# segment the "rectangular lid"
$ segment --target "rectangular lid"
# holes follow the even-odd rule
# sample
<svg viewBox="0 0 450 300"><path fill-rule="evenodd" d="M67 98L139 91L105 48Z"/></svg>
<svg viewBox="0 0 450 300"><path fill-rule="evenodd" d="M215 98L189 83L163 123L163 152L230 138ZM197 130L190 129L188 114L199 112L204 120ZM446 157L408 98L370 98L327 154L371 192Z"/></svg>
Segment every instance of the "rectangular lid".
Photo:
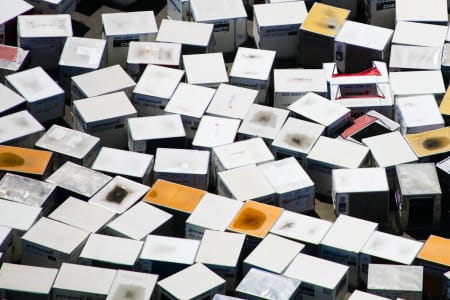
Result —
<svg viewBox="0 0 450 300"><path fill-rule="evenodd" d="M396 172L400 189L401 195L426 195L441 194L441 190L438 177L436 168L434 163L413 163L409 164L402 164L396 166Z"/></svg>
<svg viewBox="0 0 450 300"><path fill-rule="evenodd" d="M446 239L446 238L434 235L430 235L425 242L423 247L417 256L417 258L427 261L435 263L443 266L447 268L450 267L450 239Z"/></svg>
<svg viewBox="0 0 450 300"><path fill-rule="evenodd" d="M301 29L322 35L330 37L335 37L351 12L348 10L332 6L316 2L315 2L309 11L306 17L301 26Z"/></svg>
<svg viewBox="0 0 450 300"><path fill-rule="evenodd" d="M106 36L136 35L141 34L156 34L158 30L155 17L154 12L150 10L150 11L117 12L115 13L105 13L101 15L102 19L102 23L104 32Z"/></svg>
<svg viewBox="0 0 450 300"><path fill-rule="evenodd" d="M77 37L70 37L66 39L66 40L59 62L59 66L70 66L82 68L96 69L99 68L105 48L106 44L106 40L100 39L87 38Z"/></svg>
<svg viewBox="0 0 450 300"><path fill-rule="evenodd" d="M287 1L279 3L262 4L254 5L254 13L257 23L259 27L279 26L290 25L296 25L300 26L304 21L308 13L304 1Z"/></svg>
<svg viewBox="0 0 450 300"><path fill-rule="evenodd" d="M47 169L50 163L53 153L49 151L36 150L27 148L17 147L12 146L0 145L0 170L7 171L30 174L39 175L43 175Z"/></svg>
<svg viewBox="0 0 450 300"><path fill-rule="evenodd" d="M0 104L0 113L1 113L24 103L26 100L21 96L3 84L0 83L0 96L2 100Z"/></svg>
<svg viewBox="0 0 450 300"><path fill-rule="evenodd" d="M250 107L254 102L257 96L258 91L252 89L240 87L222 83L219 86L212 100L211 101L206 113L214 115L222 116L231 118L244 119Z"/></svg>
<svg viewBox="0 0 450 300"><path fill-rule="evenodd" d="M394 31L391 29L386 28L347 20L344 23L336 36L335 41L347 44L376 50L381 51L388 47L392 38Z"/></svg>
<svg viewBox="0 0 450 300"><path fill-rule="evenodd" d="M336 193L353 193L376 192L389 192L389 187L385 168L359 168L355 169L332 169L332 180L333 188Z"/></svg>
<svg viewBox="0 0 450 300"><path fill-rule="evenodd" d="M409 292L422 292L423 288L423 266L388 265L384 264L369 264L368 275L368 282L367 286L368 290L406 291Z"/></svg>
<svg viewBox="0 0 450 300"><path fill-rule="evenodd" d="M164 110L166 112L178 114L185 116L197 118L198 119L202 117L214 95L216 90L215 89L201 86L183 83L180 83L173 94L166 106Z"/></svg>
<svg viewBox="0 0 450 300"><path fill-rule="evenodd" d="M450 85L447 89L443 99L442 100L440 106L440 111L442 115L450 115Z"/></svg>
<svg viewBox="0 0 450 300"><path fill-rule="evenodd" d="M405 127L416 127L433 125L437 126L444 127L444 120L440 112L437 104L434 95L430 94L422 94L424 95L400 96L396 97L396 108L397 112L401 114L402 122Z"/></svg>
<svg viewBox="0 0 450 300"><path fill-rule="evenodd" d="M149 64L145 69L136 86L133 91L134 94L139 94L166 99L170 99L184 75L184 71L177 69Z"/></svg>
<svg viewBox="0 0 450 300"><path fill-rule="evenodd" d="M196 54L184 55L182 56L185 72L186 70L186 79L187 83L194 84L215 84L226 83L229 81L224 59L222 51L216 53Z"/></svg>
<svg viewBox="0 0 450 300"><path fill-rule="evenodd" d="M41 216L42 208L26 205L20 203L16 203L11 201L0 199L0 225L5 226L22 231L26 231L34 224L37 219Z"/></svg>
<svg viewBox="0 0 450 300"><path fill-rule="evenodd" d="M18 32L19 38L31 38L54 37L68 37L73 35L71 20L71 16L68 14L57 14L53 15L26 15L18 16Z"/></svg>
<svg viewBox="0 0 450 300"><path fill-rule="evenodd" d="M166 236L155 235L149 234L146 238L142 251L140 255L140 260L144 260L175 263L189 265L193 264L199 248L200 242L199 240L181 238Z"/></svg>
<svg viewBox="0 0 450 300"><path fill-rule="evenodd" d="M239 47L233 62L230 72L230 77L242 78L246 78L255 80L259 80L268 81L270 76L276 55L276 51L258 49L242 47Z"/></svg>
<svg viewBox="0 0 450 300"><path fill-rule="evenodd" d="M357 290L356 289L348 299L349 300L386 300L390 298L387 298L383 297L368 293Z"/></svg>
<svg viewBox="0 0 450 300"><path fill-rule="evenodd" d="M131 118L128 119L128 126L131 137L133 141L152 140L182 137L186 136L185 130L182 121L181 116L176 114L164 114L166 115L151 116ZM152 130L148 130L148 128L152 128Z"/></svg>
<svg viewBox="0 0 450 300"><path fill-rule="evenodd" d="M436 25L430 24L411 22L402 21L398 21L396 25L392 40L392 44L400 44L421 46L432 47L442 47L444 43L445 39L447 35L447 26Z"/></svg>
<svg viewBox="0 0 450 300"><path fill-rule="evenodd" d="M0 118L0 143L5 143L19 138L45 131L44 128L27 110L23 110L18 112L9 114Z"/></svg>
<svg viewBox="0 0 450 300"><path fill-rule="evenodd" d="M274 75L274 87L275 93L299 93L306 92L327 93L327 84L326 73L324 69L295 69L291 68L289 69L274 69L273 73Z"/></svg>
<svg viewBox="0 0 450 300"><path fill-rule="evenodd" d="M211 22L219 20L233 19L238 18L247 18L247 14L242 1L240 0L216 0L213 2L206 0L191 0L190 3L194 21L197 22Z"/></svg>
<svg viewBox="0 0 450 300"><path fill-rule="evenodd" d="M421 46L399 45L394 44L391 47L389 66L391 68L416 69L419 70L440 70L442 62L442 47L425 47Z"/></svg>
<svg viewBox="0 0 450 300"><path fill-rule="evenodd" d="M3 46L3 49L7 48L11 48L16 49L16 54L13 60L4 59L0 59L0 69L3 69L16 72L22 67L30 52L30 50L25 50L21 48L12 47L8 46Z"/></svg>
<svg viewBox="0 0 450 300"><path fill-rule="evenodd" d="M151 42L130 41L129 46L127 60L127 64L151 64L171 66L179 66L180 62L181 54L181 44L177 43Z"/></svg>
<svg viewBox="0 0 450 300"><path fill-rule="evenodd" d="M446 11L448 8L446 0L431 0L430 2L424 3L419 0L398 0L395 5L396 19L398 21L407 21L429 23L434 23L439 22L448 23L448 15Z"/></svg>
<svg viewBox="0 0 450 300"><path fill-rule="evenodd" d="M123 270L118 270L113 282L111 288L108 293L106 300L125 299L131 295L137 300L142 299L150 299L156 285L158 279L158 275L152 274L148 274L139 272L135 272Z"/></svg>
<svg viewBox="0 0 450 300"><path fill-rule="evenodd" d="M192 144L195 147L211 148L227 144L234 142L240 124L240 120L227 118L209 116L205 114L201 119L194 137Z"/></svg>
<svg viewBox="0 0 450 300"><path fill-rule="evenodd" d="M11 291L24 292L32 294L48 295L51 292L53 283L58 273L58 269L54 268L48 268L15 264L8 263L4 262L0 270L0 289Z"/></svg>
<svg viewBox="0 0 450 300"><path fill-rule="evenodd" d="M405 136L407 141L414 151L416 155L420 158L443 153L450 152L450 127L446 127L442 128L436 129L413 134L408 134Z"/></svg>
<svg viewBox="0 0 450 300"><path fill-rule="evenodd" d="M213 24L200 23L194 22L182 21L166 19L162 19L160 27L155 41L162 42L178 43L180 44L197 46L202 47L207 47L211 39L213 32Z"/></svg>
<svg viewBox="0 0 450 300"><path fill-rule="evenodd" d="M0 3L0 24L3 24L12 19L26 12L31 10L33 7L32 5L23 0L10 0L12 1L4 2Z"/></svg>
<svg viewBox="0 0 450 300"><path fill-rule="evenodd" d="M431 94L444 94L446 90L444 84L442 74L440 70L435 71L415 71L393 72L390 73L390 79L392 91L394 96L401 95Z"/></svg>
<svg viewBox="0 0 450 300"><path fill-rule="evenodd" d="M196 175L207 175L209 171L210 157L210 151L187 149L178 149L157 147L156 152L153 172L168 173L189 174Z"/></svg>

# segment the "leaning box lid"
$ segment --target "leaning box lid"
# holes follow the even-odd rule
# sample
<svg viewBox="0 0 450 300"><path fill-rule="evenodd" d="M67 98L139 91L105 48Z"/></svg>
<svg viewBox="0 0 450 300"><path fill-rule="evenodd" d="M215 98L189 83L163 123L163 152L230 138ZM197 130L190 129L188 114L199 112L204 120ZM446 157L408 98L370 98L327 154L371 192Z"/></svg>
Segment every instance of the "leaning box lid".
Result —
<svg viewBox="0 0 450 300"><path fill-rule="evenodd" d="M439 236L434 235L430 235L425 242L423 247L416 257L422 260L432 262L437 264L445 266L446 268L450 267L450 240Z"/></svg>
<svg viewBox="0 0 450 300"><path fill-rule="evenodd" d="M38 207L30 206L6 200L0 199L0 225L10 227L17 230L22 231L27 231L39 218L41 214L42 208Z"/></svg>
<svg viewBox="0 0 450 300"><path fill-rule="evenodd" d="M405 137L407 141L416 154L419 158L433 155L443 153L450 152L450 127L445 127L437 129L414 134L407 134Z"/></svg>
<svg viewBox="0 0 450 300"><path fill-rule="evenodd" d="M141 34L149 34L158 32L155 16L153 11L136 11L134 12L109 13L101 14L104 31L107 36L134 35Z"/></svg>
<svg viewBox="0 0 450 300"><path fill-rule="evenodd" d="M71 20L71 16L68 14L58 14L54 15L23 15L18 17L18 30L20 37L33 38L40 37L68 37L73 35Z"/></svg>
<svg viewBox="0 0 450 300"><path fill-rule="evenodd" d="M315 2L305 19L302 25L301 24L301 29L330 37L335 37L349 15L351 11L345 9L339 8L321 3Z"/></svg>
<svg viewBox="0 0 450 300"><path fill-rule="evenodd" d="M23 173L31 174L36 175L43 175L45 172L49 164L52 157L52 152L19 147L0 145L0 170Z"/></svg>
<svg viewBox="0 0 450 300"><path fill-rule="evenodd" d="M53 283L59 270L55 268L47 268L23 265L4 263L0 270L0 290L4 291L4 290L28 292L28 293L33 294L48 295L51 291Z"/></svg>

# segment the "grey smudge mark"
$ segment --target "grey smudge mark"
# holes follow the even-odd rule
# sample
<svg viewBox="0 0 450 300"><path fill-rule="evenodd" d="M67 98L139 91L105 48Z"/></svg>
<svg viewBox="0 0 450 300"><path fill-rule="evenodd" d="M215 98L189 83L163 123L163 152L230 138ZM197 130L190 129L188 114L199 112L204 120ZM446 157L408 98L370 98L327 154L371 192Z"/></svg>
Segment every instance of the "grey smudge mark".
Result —
<svg viewBox="0 0 450 300"><path fill-rule="evenodd" d="M106 199L107 201L117 203L121 203L128 194L128 191L124 187L117 185L107 194Z"/></svg>
<svg viewBox="0 0 450 300"><path fill-rule="evenodd" d="M443 147L447 146L450 142L450 141L448 138L442 137L438 137L434 138L429 138L423 141L422 146L428 150L436 150Z"/></svg>
<svg viewBox="0 0 450 300"><path fill-rule="evenodd" d="M259 111L261 112L257 112L250 121L250 122L255 123L273 128L275 128L276 124L276 120L277 118L275 114L271 112L267 112Z"/></svg>
<svg viewBox="0 0 450 300"><path fill-rule="evenodd" d="M304 149L310 147L310 146L313 142L313 138L309 136L302 134L297 133L293 133L291 134L287 134L284 139L284 142L292 147Z"/></svg>
<svg viewBox="0 0 450 300"><path fill-rule="evenodd" d="M293 227L294 227L295 223L290 221L289 221L285 223L278 228L281 229L289 229Z"/></svg>
<svg viewBox="0 0 450 300"><path fill-rule="evenodd" d="M15 125L22 127L28 127L29 125L29 123L27 119L23 118L18 118L20 119L17 119L14 121Z"/></svg>
<svg viewBox="0 0 450 300"><path fill-rule="evenodd" d="M112 300L144 300L145 294L145 288L141 286L134 285L128 284L119 284L115 292L112 296Z"/></svg>

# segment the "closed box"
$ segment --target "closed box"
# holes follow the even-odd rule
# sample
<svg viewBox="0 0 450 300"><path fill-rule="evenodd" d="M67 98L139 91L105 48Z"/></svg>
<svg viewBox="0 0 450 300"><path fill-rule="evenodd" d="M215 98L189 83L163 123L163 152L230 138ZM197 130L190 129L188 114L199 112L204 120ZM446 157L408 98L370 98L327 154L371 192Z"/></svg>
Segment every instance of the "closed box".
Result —
<svg viewBox="0 0 450 300"><path fill-rule="evenodd" d="M17 112L21 110L25 110L26 108L26 100L21 96L6 86L2 84L0 84L0 95L3 99L1 103L0 110L0 117L5 116L12 113Z"/></svg>
<svg viewBox="0 0 450 300"><path fill-rule="evenodd" d="M212 150L212 148L232 143L234 142L236 137L239 126L242 122L240 120L221 117L216 117L212 116L204 115L200 120L199 124L192 142L192 145L194 149Z"/></svg>
<svg viewBox="0 0 450 300"><path fill-rule="evenodd" d="M28 63L29 55L30 51L18 47L14 47L5 45L0 45L0 52L4 52L0 57L0 79L3 83L5 80L5 76L24 70ZM1 24L0 29L1 31Z"/></svg>
<svg viewBox="0 0 450 300"><path fill-rule="evenodd" d="M403 21L398 21L396 24L394 34L392 39L392 43L394 44L413 45L417 46L434 47L442 47L446 38L447 34L447 25L445 26L413 22ZM433 2L440 1L441 0L437 0Z"/></svg>
<svg viewBox="0 0 450 300"><path fill-rule="evenodd" d="M22 14L29 12L33 9L32 5L23 0L14 0L0 4L0 9L1 13L0 18L0 44L14 45L17 41L17 17Z"/></svg>
<svg viewBox="0 0 450 300"><path fill-rule="evenodd" d="M171 20L186 21L191 21L192 15L192 14L190 6L190 0L172 0L167 2L167 18Z"/></svg>
<svg viewBox="0 0 450 300"><path fill-rule="evenodd" d="M416 0L411 1L403 0L396 0L395 10L396 14L396 21L406 21L436 24L448 25L448 14L445 12L448 8L446 0L434 0L424 5L424 3L420 1Z"/></svg>
<svg viewBox="0 0 450 300"><path fill-rule="evenodd" d="M359 290L355 290L352 294L348 299L351 300L385 300L389 299L389 298L378 296L371 293L369 293L363 292Z"/></svg>
<svg viewBox="0 0 450 300"><path fill-rule="evenodd" d="M398 45L396 44L391 46L391 50L389 62L389 70L392 72L404 71L421 70L440 70L442 66L443 54L443 47L429 47L405 45Z"/></svg>
<svg viewBox="0 0 450 300"><path fill-rule="evenodd" d="M37 150L28 148L0 145L0 178L7 172L15 173L43 180L50 174L53 153L49 151Z"/></svg>
<svg viewBox="0 0 450 300"><path fill-rule="evenodd" d="M436 162L443 159L448 157L448 154L450 150L450 143L448 142L450 139L450 127L446 127L433 130L428 130L420 133L412 134L407 134L405 137L407 141L419 159L419 161Z"/></svg>
<svg viewBox="0 0 450 300"><path fill-rule="evenodd" d="M403 72L391 72L389 76L390 76L390 80L392 92L394 97L401 96L421 95L426 94L433 94L436 98L436 100L439 104L445 92L445 88L441 71L405 71Z"/></svg>
<svg viewBox="0 0 450 300"><path fill-rule="evenodd" d="M139 298L143 300L150 300L154 292L158 278L158 276L153 274L145 274L137 272L128 271L122 270L118 270L115 277L107 296L105 300L123 299L131 295L135 297Z"/></svg>
<svg viewBox="0 0 450 300"><path fill-rule="evenodd" d="M75 11L76 4L76 0L26 0L34 6L33 11L38 14L69 14Z"/></svg>
<svg viewBox="0 0 450 300"><path fill-rule="evenodd" d="M229 80L224 60L223 53L219 52L217 53L196 54L184 55L182 56L184 68L186 75L186 83L200 85L206 87L217 88L222 83L228 83Z"/></svg>

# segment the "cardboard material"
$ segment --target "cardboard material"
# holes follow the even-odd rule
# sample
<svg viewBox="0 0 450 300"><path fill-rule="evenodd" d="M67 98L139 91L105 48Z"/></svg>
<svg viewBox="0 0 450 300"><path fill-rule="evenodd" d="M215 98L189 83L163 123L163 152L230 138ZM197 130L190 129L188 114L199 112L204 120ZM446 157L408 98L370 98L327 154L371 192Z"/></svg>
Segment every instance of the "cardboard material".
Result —
<svg viewBox="0 0 450 300"><path fill-rule="evenodd" d="M227 118L204 115L200 120L196 133L192 142L193 148L201 149L210 150L214 147L220 146L232 143L234 142L240 124L240 120Z"/></svg>
<svg viewBox="0 0 450 300"><path fill-rule="evenodd" d="M365 0L362 2L364 10L364 13L367 18L367 22L372 25L394 29L395 27L395 1L389 0L390 1L382 0Z"/></svg>
<svg viewBox="0 0 450 300"><path fill-rule="evenodd" d="M450 127L445 127L438 129L425 131L421 133L411 134L407 134L405 137L407 141L420 161L436 161L442 158L442 159L448 156L448 152L450 151Z"/></svg>
<svg viewBox="0 0 450 300"><path fill-rule="evenodd" d="M123 298L130 294L142 299L150 299L154 291L158 277L157 275L151 274L143 274L138 272L134 272L122 270L118 270L115 277L110 290L106 299L111 300Z"/></svg>
<svg viewBox="0 0 450 300"><path fill-rule="evenodd" d="M11 172L38 178L43 179L48 176L51 166L52 152L12 146L0 145L0 174L7 172Z"/></svg>
<svg viewBox="0 0 450 300"><path fill-rule="evenodd" d="M222 83L228 83L229 80L224 61L223 53L219 52L220 53L193 54L187 55L183 55L182 59L183 59L184 68L186 73L186 82L190 84L195 84L207 87L216 88Z"/></svg>
<svg viewBox="0 0 450 300"><path fill-rule="evenodd" d="M3 100L1 103L0 108L0 116L5 116L11 113L25 109L26 109L26 100L21 96L6 86L2 84L0 84L0 94Z"/></svg>
<svg viewBox="0 0 450 300"><path fill-rule="evenodd" d="M443 47L425 47L421 46L399 45L392 45L391 50L389 64L389 70L392 71L419 70L437 70L441 69L443 56Z"/></svg>
<svg viewBox="0 0 450 300"><path fill-rule="evenodd" d="M45 129L27 110L23 110L18 112L9 114L4 116L0 117L0 127L2 128L2 132L0 132L0 143L6 145L16 146L21 147L26 147L33 148L34 143L36 142L43 133ZM18 126L16 125L21 124Z"/></svg>
<svg viewBox="0 0 450 300"><path fill-rule="evenodd" d="M434 0L427 5L423 5L423 3L419 1L415 0L410 2L404 0L396 1L395 12L396 10L396 21L406 21L426 23L437 24L441 24L447 26L448 22L448 15L445 10L448 9L447 0Z"/></svg>
<svg viewBox="0 0 450 300"><path fill-rule="evenodd" d="M390 298L387 298L379 296L369 293L363 292L359 290L355 290L349 298L349 300L386 300Z"/></svg>

